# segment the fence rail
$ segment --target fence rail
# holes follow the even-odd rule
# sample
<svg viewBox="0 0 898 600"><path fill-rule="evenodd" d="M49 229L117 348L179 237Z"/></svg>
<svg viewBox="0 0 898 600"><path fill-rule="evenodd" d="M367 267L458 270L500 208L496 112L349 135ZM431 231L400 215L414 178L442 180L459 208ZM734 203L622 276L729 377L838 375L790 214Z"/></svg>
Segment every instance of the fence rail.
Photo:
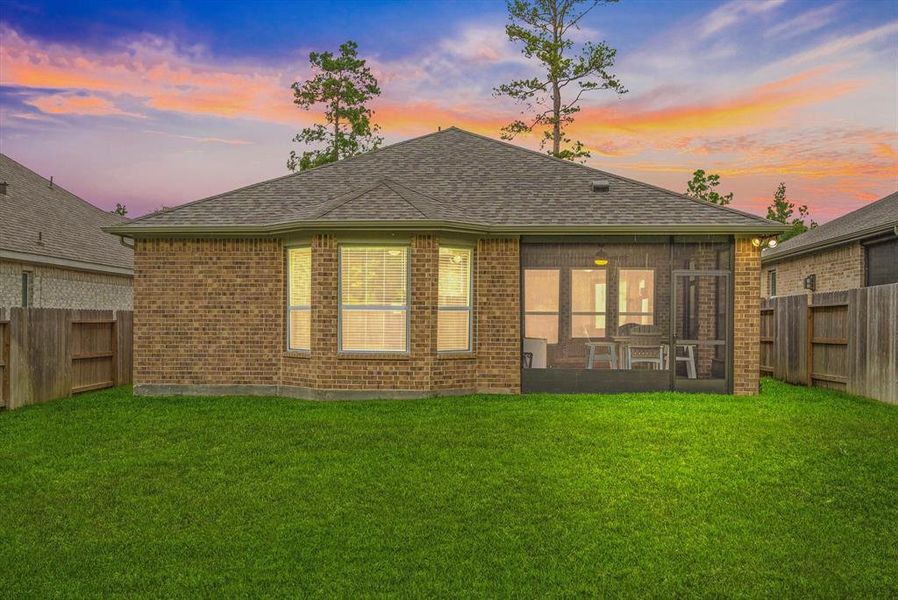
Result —
<svg viewBox="0 0 898 600"><path fill-rule="evenodd" d="M886 402L898 404L898 283L843 291L781 297L763 300L761 305L760 342L760 372L791 383L832 388L870 397Z"/></svg>
<svg viewBox="0 0 898 600"><path fill-rule="evenodd" d="M76 393L131 383L133 315L131 311L104 311L61 309L10 308L0 310L0 407L11 409L67 396Z"/></svg>

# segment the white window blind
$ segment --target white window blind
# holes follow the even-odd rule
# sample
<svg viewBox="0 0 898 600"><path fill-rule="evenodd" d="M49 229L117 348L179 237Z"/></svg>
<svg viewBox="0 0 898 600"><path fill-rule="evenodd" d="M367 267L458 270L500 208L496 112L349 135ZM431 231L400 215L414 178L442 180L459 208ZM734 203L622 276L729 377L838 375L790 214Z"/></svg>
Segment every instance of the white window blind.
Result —
<svg viewBox="0 0 898 600"><path fill-rule="evenodd" d="M437 351L466 351L471 349L472 295L471 277L472 249L440 247L439 252L438 319Z"/></svg>
<svg viewBox="0 0 898 600"><path fill-rule="evenodd" d="M351 352L406 352L408 348L408 251L406 247L394 246L340 246L340 350Z"/></svg>
<svg viewBox="0 0 898 600"><path fill-rule="evenodd" d="M311 335L311 250L308 246L300 248L292 248L288 250L288 350L309 350Z"/></svg>

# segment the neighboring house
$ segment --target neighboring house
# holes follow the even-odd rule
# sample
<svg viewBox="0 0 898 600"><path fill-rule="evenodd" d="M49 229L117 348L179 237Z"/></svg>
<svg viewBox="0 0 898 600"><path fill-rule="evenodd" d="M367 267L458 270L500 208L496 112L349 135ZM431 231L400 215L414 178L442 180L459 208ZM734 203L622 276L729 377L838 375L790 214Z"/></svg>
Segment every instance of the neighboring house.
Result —
<svg viewBox="0 0 898 600"><path fill-rule="evenodd" d="M898 282L898 192L897 192L808 231L762 252L762 292L764 297L789 295L805 293L837 291Z"/></svg>
<svg viewBox="0 0 898 600"><path fill-rule="evenodd" d="M101 227L128 222L122 217L104 212L4 155L0 153L0 308L16 306L115 310L132 308L133 250L122 245L118 237L102 231Z"/></svg>
<svg viewBox="0 0 898 600"><path fill-rule="evenodd" d="M135 241L135 390L143 394L183 393L277 394L311 398L413 397L474 392L700 390L753 394L758 391L760 238L786 230L780 224L451 127L342 161L246 187L106 229Z"/></svg>

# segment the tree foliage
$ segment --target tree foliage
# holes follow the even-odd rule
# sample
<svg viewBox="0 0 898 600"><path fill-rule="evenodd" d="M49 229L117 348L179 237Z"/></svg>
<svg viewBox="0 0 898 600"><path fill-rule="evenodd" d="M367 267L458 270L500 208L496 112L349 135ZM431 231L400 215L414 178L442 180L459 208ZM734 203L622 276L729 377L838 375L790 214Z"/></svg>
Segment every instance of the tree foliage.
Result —
<svg viewBox="0 0 898 600"><path fill-rule="evenodd" d="M307 111L323 105L325 123L305 128L294 137L293 141L314 147L299 154L291 150L287 165L290 170L304 170L376 149L384 140L376 134L380 128L371 122L373 112L366 104L381 92L376 79L367 66L365 59L358 58L358 45L352 41L347 41L339 47L340 54L336 55L331 52L312 52L309 56L313 76L305 82L293 82L294 104Z"/></svg>
<svg viewBox="0 0 898 600"><path fill-rule="evenodd" d="M116 207L110 213L122 216L126 216L128 211L126 206L120 203L116 203Z"/></svg>
<svg viewBox="0 0 898 600"><path fill-rule="evenodd" d="M687 182L687 186L686 195L696 199L723 206L730 204L734 196L732 192L728 194L722 195L714 189L720 184L720 176L717 174L707 174L702 168L694 171L692 180Z"/></svg>
<svg viewBox="0 0 898 600"><path fill-rule="evenodd" d="M510 41L523 43L522 53L529 59L536 59L543 72L537 77L512 81L494 88L494 95L508 97L524 105L521 118L502 128L503 139L512 139L520 133L542 131L541 147L551 144L550 155L567 160L577 160L589 157L590 153L580 141L573 140L566 132L580 109L579 103L584 94L601 90L610 90L620 95L628 92L611 70L617 51L603 42L585 42L575 47L573 32L580 29L580 21L600 3L609 3L617 0L509 0L507 4L509 22L506 26L506 33Z"/></svg>
<svg viewBox="0 0 898 600"><path fill-rule="evenodd" d="M791 226L791 229L778 236L779 241L784 241L807 231L811 228L817 227L817 223L810 218L809 211L807 205L802 205L797 207L798 215L794 216L796 208L795 204L788 201L786 197L786 188L785 183L781 182L776 190L772 204L767 208L767 219L779 222Z"/></svg>

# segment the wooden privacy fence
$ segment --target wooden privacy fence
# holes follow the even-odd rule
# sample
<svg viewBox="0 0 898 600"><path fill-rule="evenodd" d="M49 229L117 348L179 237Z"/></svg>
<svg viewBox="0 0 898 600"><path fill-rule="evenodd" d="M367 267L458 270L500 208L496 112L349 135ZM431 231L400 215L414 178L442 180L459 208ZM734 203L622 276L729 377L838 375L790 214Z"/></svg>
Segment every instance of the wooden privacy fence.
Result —
<svg viewBox="0 0 898 600"><path fill-rule="evenodd" d="M9 409L69 396L74 393L131 383L132 361L132 312L59 309L12 308L0 310L0 406Z"/></svg>
<svg viewBox="0 0 898 600"><path fill-rule="evenodd" d="M832 388L870 397L886 402L898 404L898 283L843 291L798 295L761 300L760 367L762 373L790 383Z"/></svg>

